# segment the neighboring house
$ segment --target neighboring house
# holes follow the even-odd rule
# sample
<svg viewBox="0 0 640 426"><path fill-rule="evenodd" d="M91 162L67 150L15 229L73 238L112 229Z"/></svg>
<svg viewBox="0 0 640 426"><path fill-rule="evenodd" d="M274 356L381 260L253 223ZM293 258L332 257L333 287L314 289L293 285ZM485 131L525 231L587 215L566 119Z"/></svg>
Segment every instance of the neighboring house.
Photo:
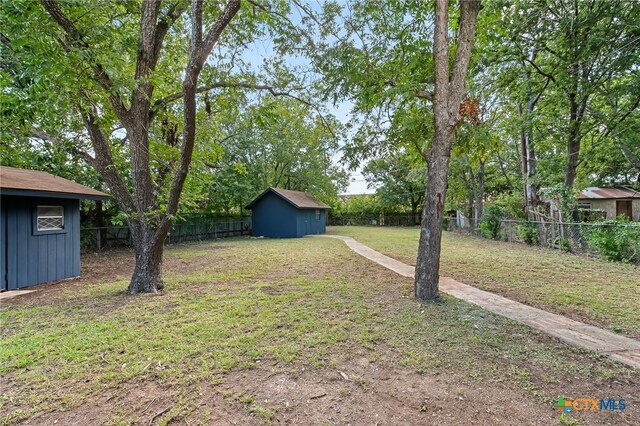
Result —
<svg viewBox="0 0 640 426"><path fill-rule="evenodd" d="M636 221L640 221L640 192L630 188L620 187L604 188L606 187L590 187L583 190L578 197L578 207L582 209L598 210L606 213L606 219L612 219L621 216L625 216L630 219Z"/></svg>
<svg viewBox="0 0 640 426"><path fill-rule="evenodd" d="M327 212L331 207L318 201L311 195L307 193L270 187L253 200L246 208L252 210L252 235L276 238L283 238L300 237L311 234L323 234L326 229Z"/></svg>
<svg viewBox="0 0 640 426"><path fill-rule="evenodd" d="M0 166L0 290L11 290L80 275L80 199L89 199L100 200L110 198L107 194L59 177L43 172Z"/></svg>

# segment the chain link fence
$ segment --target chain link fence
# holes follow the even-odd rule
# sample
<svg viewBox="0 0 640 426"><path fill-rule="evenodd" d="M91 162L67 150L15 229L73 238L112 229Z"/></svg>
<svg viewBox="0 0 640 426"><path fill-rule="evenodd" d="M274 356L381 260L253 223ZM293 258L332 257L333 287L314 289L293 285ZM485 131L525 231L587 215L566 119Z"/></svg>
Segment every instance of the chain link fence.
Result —
<svg viewBox="0 0 640 426"><path fill-rule="evenodd" d="M614 260L624 260L637 261L640 256L640 223L634 222L572 222L542 221L500 220L495 235L495 239L510 242L517 242L557 249L577 253L600 253ZM469 219L462 227L459 220L454 218L445 220L445 229L452 232L487 237L486 232L484 232ZM615 252L627 259L616 259Z"/></svg>
<svg viewBox="0 0 640 426"><path fill-rule="evenodd" d="M489 234L481 229L480 223L476 224L472 218L452 214L443 219L443 229L447 231L511 242L516 242L562 250L567 252L602 255L611 260L619 260L640 263L640 223L636 222L606 221L594 222L560 222L551 220L547 221L497 220L494 228ZM420 226L420 215L379 215L330 215L328 224L334 226Z"/></svg>

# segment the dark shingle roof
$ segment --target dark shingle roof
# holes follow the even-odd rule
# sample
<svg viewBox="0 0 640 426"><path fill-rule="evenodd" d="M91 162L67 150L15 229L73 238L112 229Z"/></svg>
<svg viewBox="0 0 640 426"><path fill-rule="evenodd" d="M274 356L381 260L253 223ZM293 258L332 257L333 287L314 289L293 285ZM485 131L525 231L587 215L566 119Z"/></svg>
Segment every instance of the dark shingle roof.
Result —
<svg viewBox="0 0 640 426"><path fill-rule="evenodd" d="M612 187L608 188L602 187L590 187L583 190L578 197L580 199L608 199L631 198L640 198L640 192L629 188L621 187Z"/></svg>
<svg viewBox="0 0 640 426"><path fill-rule="evenodd" d="M0 189L5 190L28 191L38 192L57 193L77 195L81 198L110 198L107 194L69 180L49 174L45 172L10 167L0 166Z"/></svg>
<svg viewBox="0 0 640 426"><path fill-rule="evenodd" d="M270 187L254 199L247 207L249 209L260 199L270 192L274 193L298 208L305 209L330 209L329 206L317 200L311 195L305 192L282 189Z"/></svg>

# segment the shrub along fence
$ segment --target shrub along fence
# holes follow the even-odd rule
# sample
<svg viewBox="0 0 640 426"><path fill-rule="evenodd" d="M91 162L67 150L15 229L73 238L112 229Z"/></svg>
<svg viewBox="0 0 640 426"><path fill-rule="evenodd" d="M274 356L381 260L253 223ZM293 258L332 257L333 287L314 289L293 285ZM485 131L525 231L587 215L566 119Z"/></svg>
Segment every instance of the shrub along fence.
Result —
<svg viewBox="0 0 640 426"><path fill-rule="evenodd" d="M512 242L518 242L552 248L575 253L598 254L615 261L640 263L640 223L617 219L594 222L574 222L507 220L488 211L478 225L471 219L460 217L445 217L444 222L444 230ZM390 226L416 226L420 224L420 215L329 215L329 225L339 226L346 225Z"/></svg>
<svg viewBox="0 0 640 426"><path fill-rule="evenodd" d="M450 231L481 236L505 241L518 242L558 249L564 251L578 253L590 253L599 254L611 260L633 262L640 262L640 223L623 220L610 220L598 222L576 222L499 220L495 221L484 221L479 226L475 226L471 223L461 227L455 219L446 220L445 227Z"/></svg>
<svg viewBox="0 0 640 426"><path fill-rule="evenodd" d="M166 240L166 244L172 244L189 241L196 241L247 235L251 233L251 217L235 218L223 218L204 215L191 215L186 217L185 221L175 222ZM131 246L130 229L126 226L112 226L108 227L89 227L81 229L81 244L83 249L89 249L93 250L111 247L126 247Z"/></svg>

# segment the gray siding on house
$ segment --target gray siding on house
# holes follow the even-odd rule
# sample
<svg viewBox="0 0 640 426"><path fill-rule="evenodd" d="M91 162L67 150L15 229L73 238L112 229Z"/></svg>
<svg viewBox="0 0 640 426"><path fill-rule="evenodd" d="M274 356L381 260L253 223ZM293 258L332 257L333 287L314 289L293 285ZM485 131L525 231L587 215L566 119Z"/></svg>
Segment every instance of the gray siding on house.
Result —
<svg viewBox="0 0 640 426"><path fill-rule="evenodd" d="M2 235L0 259L2 274L1 284L3 289L11 290L79 275L80 271L80 220L78 199L71 199L7 196L3 195L0 200L2 206L0 223ZM64 206L64 229L57 231L37 231L35 220L35 213L37 205Z"/></svg>
<svg viewBox="0 0 640 426"><path fill-rule="evenodd" d="M607 219L612 219L616 217L616 200L612 199L590 199L586 200L580 200L579 202L584 205L590 205L590 209L604 211Z"/></svg>
<svg viewBox="0 0 640 426"><path fill-rule="evenodd" d="M605 211L607 219L615 219L618 213L616 206L617 199L583 199L579 200L580 204L589 204L591 209ZM632 199L632 220L636 221L640 221L640 199Z"/></svg>

